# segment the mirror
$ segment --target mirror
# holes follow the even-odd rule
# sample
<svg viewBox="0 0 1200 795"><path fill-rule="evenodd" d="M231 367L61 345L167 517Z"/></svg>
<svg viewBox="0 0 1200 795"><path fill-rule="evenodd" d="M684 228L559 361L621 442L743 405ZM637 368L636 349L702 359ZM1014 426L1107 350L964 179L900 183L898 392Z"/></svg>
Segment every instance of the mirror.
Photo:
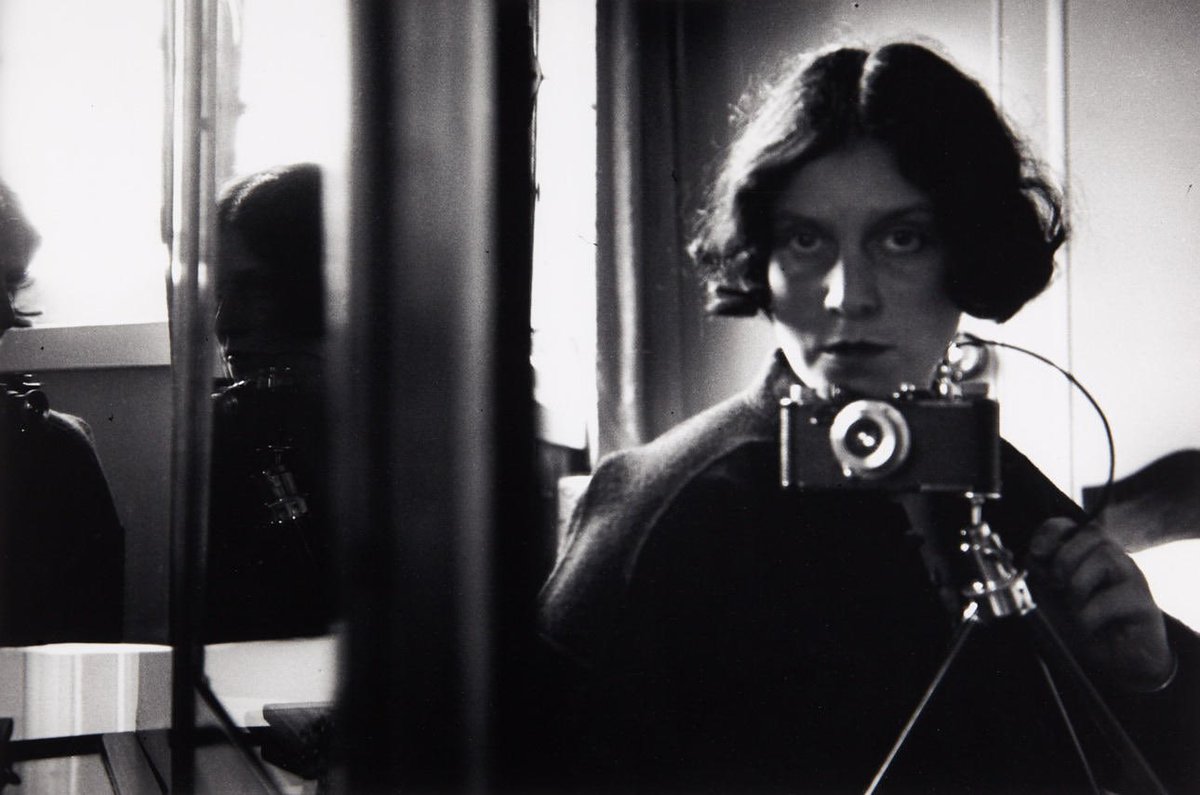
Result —
<svg viewBox="0 0 1200 795"><path fill-rule="evenodd" d="M1071 367L1115 419L1120 465L1126 473L1176 447L1196 445L1195 368L1178 363L1195 331L1196 201L1189 170L1194 162L1200 106L1195 100L1196 56L1187 42L1200 25L1198 13L1167 2L1140 6L1135 12L1121 4L896 2L884 4L799 3L782 1L761 3L615 3L601 7L599 125L601 154L598 253L600 439L612 449L644 442L751 383L775 343L762 322L706 319L686 261L687 220L703 196L708 167L728 142L730 107L756 76L785 55L818 47L836 39L871 42L916 36L936 38L955 61L982 80L1060 179L1068 177L1076 231L1063 269L1048 292L1002 328L982 333L1033 348ZM1102 482L1107 461L1103 431L1090 411L1055 373L1002 354L999 386L1005 435L1065 491L1077 497L1082 484ZM615 532L585 537L578 549L623 537Z"/></svg>
<svg viewBox="0 0 1200 795"><path fill-rule="evenodd" d="M0 8L0 215L0 261L7 289L0 302L0 583L0 644L14 648L0 651L0 716L13 718L16 740L134 728L137 700L116 695L137 692L139 653L165 654L162 645L111 647L117 640L159 645L166 642L171 415L171 375L163 282L168 257L161 230L163 85L163 7L140 2L52 4L15 0ZM85 640L87 647L62 646Z"/></svg>
<svg viewBox="0 0 1200 795"><path fill-rule="evenodd" d="M14 321L30 327L0 331L0 362L9 427L27 427L26 449L9 448L5 586L0 612L0 642L7 644L95 640L166 641L167 488L170 429L170 376L163 275L167 260L159 222L162 187L163 18L160 7L127 1L116 7L60 6L17 0L4 5L0 30L0 179L4 184L3 257L7 294L1 314L14 305L18 316L0 319L2 330Z"/></svg>
<svg viewBox="0 0 1200 795"><path fill-rule="evenodd" d="M0 434L0 645L90 642L65 665L61 647L0 653L0 716L17 717L14 739L135 729L148 709L161 727L170 719L168 651L173 400L180 382L172 373L171 343L188 329L168 326L168 305L177 317L186 297L166 277L180 204L171 179L180 152L170 106L179 87L170 69L180 40L170 33L191 2L59 3L13 0L0 9L0 183L0 261L11 301L0 302L0 392L3 420L15 433ZM220 18L210 47L220 76L210 215L215 214L218 188L275 165L302 162L341 181L348 119L348 33L342 4L253 0L205 3ZM230 714L262 723L261 703L330 700L335 682L329 599L318 620L285 626L251 600L240 615L256 617L251 632L214 633L213 640L272 639L243 654L224 645L209 656L213 685L228 690ZM323 455L294 440L250 446L270 457L277 498L258 505L304 515L303 505L318 511ZM307 572L274 595L271 609L303 599L323 583ZM194 400L209 411L224 368L213 356ZM318 325L323 319L326 274L314 269L309 278L320 288L307 311ZM318 419L323 409L309 397L325 387L316 377L304 409ZM313 224L320 233L331 206L317 202ZM281 638L309 635L293 656ZM30 433L44 428L51 442L30 447ZM293 434L320 437L319 420ZM256 402L227 392L223 406ZM30 523L63 531L25 533ZM334 580L332 563L325 560L327 585ZM258 686L240 672L259 671ZM142 653L158 660L138 668ZM120 650L95 643L125 641Z"/></svg>
<svg viewBox="0 0 1200 795"><path fill-rule="evenodd" d="M186 551L201 558L203 599L197 608L194 640L204 644L194 679L200 699L236 741L243 744L251 731L264 739L248 756L257 765L270 756L272 776L310 774L289 744L277 742L300 720L327 726L336 683L337 574L335 549L339 523L329 508L325 350L331 276L327 244L346 235L336 196L347 155L349 58L346 9L337 3L250 0L205 5L217 23L206 28L214 119L211 158L200 169L211 168L211 188L202 182L199 220L203 239L201 298L193 321L214 344L214 358L203 400L193 391L195 411L211 413L195 428L208 427L208 490L205 547ZM195 758L198 775L206 775L206 750Z"/></svg>

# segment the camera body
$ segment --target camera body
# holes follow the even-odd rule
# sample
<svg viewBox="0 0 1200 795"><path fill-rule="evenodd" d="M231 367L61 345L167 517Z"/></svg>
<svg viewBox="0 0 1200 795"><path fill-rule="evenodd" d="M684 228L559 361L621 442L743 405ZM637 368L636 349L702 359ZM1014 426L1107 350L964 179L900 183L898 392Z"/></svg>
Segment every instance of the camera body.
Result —
<svg viewBox="0 0 1200 795"><path fill-rule="evenodd" d="M796 385L780 405L780 476L784 489L813 490L877 490L893 492L947 492L998 495L1000 491L998 404L982 393L943 388L939 393L922 393L906 386L889 399L859 399L836 393L821 398L813 390Z"/></svg>

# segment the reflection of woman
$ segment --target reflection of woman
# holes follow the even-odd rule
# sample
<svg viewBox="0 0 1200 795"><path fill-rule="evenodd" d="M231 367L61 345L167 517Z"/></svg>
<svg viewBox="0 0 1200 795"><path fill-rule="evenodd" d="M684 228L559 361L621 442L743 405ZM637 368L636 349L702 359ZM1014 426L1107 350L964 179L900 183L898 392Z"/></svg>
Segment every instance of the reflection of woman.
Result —
<svg viewBox="0 0 1200 795"><path fill-rule="evenodd" d="M322 283L323 242L320 171L308 164L271 169L240 179L225 190L219 203L220 257L216 267L217 333L232 383L217 394L214 406L213 465L209 551L207 637L211 640L261 639L324 633L332 618L332 571L320 490L323 472L320 403L324 307Z"/></svg>
<svg viewBox="0 0 1200 795"><path fill-rule="evenodd" d="M542 595L541 628L567 684L557 727L583 784L674 791L863 790L943 657L957 618L946 609L924 563L921 538L953 531L962 518L952 502L897 500L876 492L795 493L778 488L778 401L796 381L873 396L889 396L902 383L928 386L963 313L1004 321L1044 288L1052 274L1052 255L1065 236L1057 196L1029 161L981 87L928 49L899 43L876 50L836 49L798 60L766 95L729 152L692 251L707 276L714 312L767 315L781 347L763 381L640 448L602 461L574 518L569 540ZM988 520L1033 573L1031 586L1160 775L1175 785L1200 782L1200 641L1155 606L1135 565L1093 525L1073 530L1081 511L1013 448L1002 449L1003 501L988 506ZM1088 783L1030 652L1005 621L976 634L888 776L889 791L1079 791ZM1106 781L1118 781L1107 757L1092 757Z"/></svg>
<svg viewBox="0 0 1200 795"><path fill-rule="evenodd" d="M124 536L106 480L95 451L90 429L80 418L47 409L43 395L21 378L0 378L0 644L19 645L74 641L115 641L120 639L123 601ZM7 186L0 184L0 273L5 283L0 301L0 336L11 327L29 324L14 308L14 300L39 240Z"/></svg>

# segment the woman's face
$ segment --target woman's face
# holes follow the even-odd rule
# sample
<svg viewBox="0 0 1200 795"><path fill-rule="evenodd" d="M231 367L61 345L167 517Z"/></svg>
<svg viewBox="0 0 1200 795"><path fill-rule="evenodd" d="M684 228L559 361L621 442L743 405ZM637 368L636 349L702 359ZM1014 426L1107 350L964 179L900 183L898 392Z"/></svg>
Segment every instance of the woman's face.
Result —
<svg viewBox="0 0 1200 795"><path fill-rule="evenodd" d="M321 343L310 336L300 336L293 332L295 307L290 301L286 274L277 273L247 248L237 233L230 233L222 237L215 282L217 303L215 329L230 375L235 378L245 378L267 367L288 367L302 377L314 376Z"/></svg>
<svg viewBox="0 0 1200 795"><path fill-rule="evenodd" d="M772 321L779 343L794 371L806 384L820 390L832 384L867 395L883 396L893 393L902 382L928 387L962 314L944 291L946 256L929 198L899 175L889 151L876 142L864 141L823 156L804 166L790 179L772 209L773 248L768 268Z"/></svg>

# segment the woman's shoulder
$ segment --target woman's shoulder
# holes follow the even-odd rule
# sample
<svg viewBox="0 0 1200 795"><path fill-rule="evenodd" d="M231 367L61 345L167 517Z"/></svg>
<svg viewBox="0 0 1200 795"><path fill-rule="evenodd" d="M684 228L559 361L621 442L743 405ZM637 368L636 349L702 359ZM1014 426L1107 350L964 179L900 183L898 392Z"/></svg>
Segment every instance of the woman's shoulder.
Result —
<svg viewBox="0 0 1200 795"><path fill-rule="evenodd" d="M82 418L71 414L49 409L46 413L46 422L49 430L69 444L80 446L85 446L90 449L95 449L95 439L91 426Z"/></svg>
<svg viewBox="0 0 1200 795"><path fill-rule="evenodd" d="M628 484L635 488L667 485L682 478L686 479L735 448L748 442L769 439L778 431L777 418L763 411L752 393L743 393L726 400L682 422L647 444L616 453L605 459L597 469L596 476L600 477L608 471L619 477L633 480Z"/></svg>
<svg viewBox="0 0 1200 795"><path fill-rule="evenodd" d="M4 435L4 444L7 454L20 458L36 455L55 457L70 456L74 457L94 455L95 442L91 428L82 418L50 408L46 399L40 390L24 394L11 393L0 395L4 399L0 405L0 430Z"/></svg>
<svg viewBox="0 0 1200 795"><path fill-rule="evenodd" d="M102 465L90 425L80 417L60 411L44 409L25 423L26 431L20 435L19 442L6 448L5 457L11 459L20 479L29 489L24 499L44 505L47 510L66 515L88 515L109 527L118 523L109 484ZM60 499L63 488L71 490L72 499Z"/></svg>
<svg viewBox="0 0 1200 795"><path fill-rule="evenodd" d="M1084 517L1083 510L1054 484L1034 463L1009 442L1001 440L1001 469L1002 497L993 505L989 506L987 515L990 523L1003 532L1005 543L1019 555L1023 553L1034 530L1046 519L1054 517L1066 517L1078 521Z"/></svg>
<svg viewBox="0 0 1200 795"><path fill-rule="evenodd" d="M572 656L589 659L598 651L592 642L605 635L601 628L614 626L645 542L654 532L660 518L683 492L709 474L722 471L722 464L748 445L769 441L776 428L769 413L762 411L756 390L752 389L726 400L686 420L649 443L610 454L600 461L586 490L576 506L554 570L542 591L540 624L544 638Z"/></svg>
<svg viewBox="0 0 1200 795"><path fill-rule="evenodd" d="M657 500L672 493L676 488L734 450L748 443L775 439L778 432L778 397L787 393L784 384L795 380L777 352L765 371L746 389L676 425L649 443L612 454L601 461L593 478L598 496L605 496L605 487L616 487L626 497L632 492Z"/></svg>
<svg viewBox="0 0 1200 795"><path fill-rule="evenodd" d="M36 434L33 441L40 448L37 452L40 458L71 470L78 469L99 469L100 465L93 432L89 424L81 417L54 410L47 410L41 424L41 433Z"/></svg>

